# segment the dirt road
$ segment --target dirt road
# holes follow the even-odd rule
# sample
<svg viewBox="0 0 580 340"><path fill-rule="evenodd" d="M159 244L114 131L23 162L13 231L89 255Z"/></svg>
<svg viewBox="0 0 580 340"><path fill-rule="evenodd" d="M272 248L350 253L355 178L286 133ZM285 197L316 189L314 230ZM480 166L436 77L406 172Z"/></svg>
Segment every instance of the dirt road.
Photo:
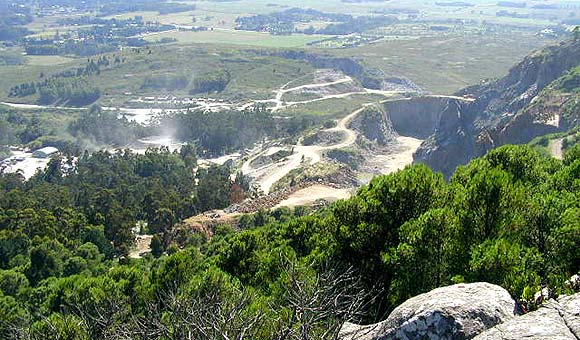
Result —
<svg viewBox="0 0 580 340"><path fill-rule="evenodd" d="M282 161L262 167L256 169L251 166L251 162L258 157L266 152L262 152L247 160L242 166L242 173L254 176L264 194L269 193L272 186L293 170L301 166L303 162L313 165L321 161L323 151L347 147L353 144L356 140L356 132L347 127L351 120L367 106L363 106L340 120L335 128L326 129L321 131L341 133L346 137L337 144L327 146L311 145L303 145L301 140L297 145L289 146L294 150L293 154L287 157Z"/></svg>
<svg viewBox="0 0 580 340"><path fill-rule="evenodd" d="M297 191L274 207L274 208L283 207L292 207L311 204L321 199L331 202L342 199L348 199L351 195L351 190L345 189L339 189L324 185L318 185L318 184Z"/></svg>
<svg viewBox="0 0 580 340"><path fill-rule="evenodd" d="M563 159L563 149L562 151L563 145L563 138L561 138L550 141L548 148L551 155L555 158L561 160Z"/></svg>

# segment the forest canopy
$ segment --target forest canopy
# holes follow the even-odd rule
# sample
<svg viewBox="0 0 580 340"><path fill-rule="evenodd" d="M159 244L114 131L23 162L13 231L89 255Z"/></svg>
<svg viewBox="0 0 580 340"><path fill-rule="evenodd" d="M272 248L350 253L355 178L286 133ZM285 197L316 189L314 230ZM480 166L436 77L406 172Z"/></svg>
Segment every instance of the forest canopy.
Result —
<svg viewBox="0 0 580 340"><path fill-rule="evenodd" d="M216 226L212 239L193 231L176 237L180 219L205 209L228 204L226 195L219 199L207 195L228 192L229 172L214 167L201 173L196 185L186 155L152 150L142 157L125 152L115 154L99 153L81 158L76 173L63 176L54 165L27 182L8 174L0 176L0 332L5 339L25 332L38 335L60 331L77 339L98 339L125 333L136 339L145 339L147 334L158 334L161 339L178 337L185 331L197 338L217 336L218 332L258 339L281 338L278 334L323 338L337 330L344 320L369 322L378 320L407 298L443 285L460 282L485 281L501 285L522 303L532 307L533 293L545 285L566 293L565 280L580 269L580 175L580 146L569 149L563 161L542 157L527 146L504 146L458 169L449 182L423 165L412 166L391 175L376 177L353 197L316 213L285 208L243 216L235 230L230 226ZM156 235L155 255L137 261L119 257L132 244L132 229L138 219L148 220L150 231ZM331 305L337 295L345 305ZM219 183L227 184L223 190L217 190Z"/></svg>

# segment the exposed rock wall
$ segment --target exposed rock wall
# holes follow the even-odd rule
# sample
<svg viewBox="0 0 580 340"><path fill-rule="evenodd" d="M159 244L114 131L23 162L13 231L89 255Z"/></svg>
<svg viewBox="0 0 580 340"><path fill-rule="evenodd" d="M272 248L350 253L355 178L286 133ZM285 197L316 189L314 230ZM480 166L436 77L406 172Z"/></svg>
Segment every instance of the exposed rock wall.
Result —
<svg viewBox="0 0 580 340"><path fill-rule="evenodd" d="M466 96L475 98L474 102L459 108L458 112L443 112L440 122L437 126L433 135L425 141L415 155L415 161L429 164L435 171L440 171L449 176L458 165L467 163L470 159L481 156L491 149L505 144L518 143L527 143L536 136L563 130L557 125L547 123L545 117L537 117L537 112L525 109L542 90L572 67L580 65L580 42L569 41L533 54L510 70L507 76L499 80L467 88L459 92L458 96Z"/></svg>
<svg viewBox="0 0 580 340"><path fill-rule="evenodd" d="M443 114L451 108L457 108L462 104L457 99L453 99L440 97L426 96L384 102L384 106L388 117L391 122L393 127L399 134L424 139L431 135L435 132Z"/></svg>
<svg viewBox="0 0 580 340"><path fill-rule="evenodd" d="M381 146L383 146L390 142L394 141L398 135L394 128L392 123L387 114L384 108L379 105L373 105L367 107L354 117L350 123L349 128L353 129L369 141L374 142Z"/></svg>
<svg viewBox="0 0 580 340"><path fill-rule="evenodd" d="M381 70L372 68L367 68L358 61L352 58L331 56L322 54L308 53L304 51L294 50L286 50L278 53L281 57L294 60L302 60L309 63L316 68L322 68L337 69L347 75L357 79L365 88L381 90L395 90L413 92L422 92L421 88L415 84L410 80L403 77L387 77L385 73Z"/></svg>

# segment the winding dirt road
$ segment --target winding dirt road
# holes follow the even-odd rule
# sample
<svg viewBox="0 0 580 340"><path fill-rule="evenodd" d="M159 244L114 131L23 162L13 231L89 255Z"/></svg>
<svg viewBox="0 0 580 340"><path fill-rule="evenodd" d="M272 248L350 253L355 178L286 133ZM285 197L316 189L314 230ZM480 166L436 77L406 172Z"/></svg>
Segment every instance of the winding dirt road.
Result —
<svg viewBox="0 0 580 340"><path fill-rule="evenodd" d="M258 168L253 168L250 163L260 156L266 154L267 150L252 157L245 162L242 166L242 173L253 176L259 184L260 188L264 194L269 193L273 185L284 177L293 170L301 166L304 161L311 165L320 162L323 151L348 147L356 141L357 133L347 127L350 122L354 117L369 105L364 106L353 112L339 121L336 127L322 130L328 132L341 133L346 137L337 144L325 146L313 145L303 145L302 141L294 145L288 147L293 149L293 154L279 162Z"/></svg>
<svg viewBox="0 0 580 340"><path fill-rule="evenodd" d="M298 86L290 88L286 88L294 81L291 81L285 84L274 92L276 93L275 98L268 102L275 102L275 106L276 107L272 108L272 112L275 112L290 105L291 103L284 104L283 97L285 94L306 89L311 89L322 88L345 83L351 82L353 81L351 77L345 76L344 78L329 82L308 84ZM310 101L296 102L292 105L296 105L296 103L306 103L313 102L319 100L329 99L329 96L324 96L326 97L314 99Z"/></svg>

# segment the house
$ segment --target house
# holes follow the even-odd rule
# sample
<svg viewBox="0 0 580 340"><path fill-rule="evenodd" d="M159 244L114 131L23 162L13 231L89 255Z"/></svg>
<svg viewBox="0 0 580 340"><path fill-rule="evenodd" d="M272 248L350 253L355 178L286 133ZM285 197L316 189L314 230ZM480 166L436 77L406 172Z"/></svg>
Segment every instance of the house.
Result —
<svg viewBox="0 0 580 340"><path fill-rule="evenodd" d="M36 158L49 158L58 153L59 151L57 148L53 147L44 147L33 152L32 156Z"/></svg>

